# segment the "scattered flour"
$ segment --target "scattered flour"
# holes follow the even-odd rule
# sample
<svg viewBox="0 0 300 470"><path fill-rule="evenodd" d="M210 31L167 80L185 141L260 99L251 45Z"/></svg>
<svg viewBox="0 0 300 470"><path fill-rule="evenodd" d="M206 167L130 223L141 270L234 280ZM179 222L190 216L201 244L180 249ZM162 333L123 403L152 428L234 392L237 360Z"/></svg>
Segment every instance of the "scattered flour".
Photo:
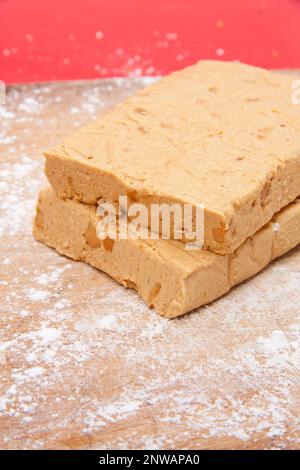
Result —
<svg viewBox="0 0 300 470"><path fill-rule="evenodd" d="M48 291L38 290L37 290L33 288L29 288L27 291L27 297L29 300L37 302L46 300L48 299L50 295Z"/></svg>
<svg viewBox="0 0 300 470"><path fill-rule="evenodd" d="M38 114L41 110L41 105L35 98L31 97L28 97L23 100L23 101L19 106L19 111L22 111L26 113L34 113Z"/></svg>

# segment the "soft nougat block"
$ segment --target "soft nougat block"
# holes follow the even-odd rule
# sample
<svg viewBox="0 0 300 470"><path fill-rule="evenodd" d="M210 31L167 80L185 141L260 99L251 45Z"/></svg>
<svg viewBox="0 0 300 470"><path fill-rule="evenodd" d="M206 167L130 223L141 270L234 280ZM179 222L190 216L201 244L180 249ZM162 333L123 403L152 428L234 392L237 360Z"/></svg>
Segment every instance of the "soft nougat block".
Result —
<svg viewBox="0 0 300 470"><path fill-rule="evenodd" d="M248 238L235 253L227 255L219 255L206 250L186 251L183 243L172 240L99 240L96 235L96 206L88 205L72 200L64 200L57 197L51 188L40 191L33 231L35 238L54 248L59 252L75 260L82 260L105 272L125 286L136 289L141 297L161 314L168 317L174 317L185 313L195 308L208 303L228 292L232 287L254 275L275 259L294 247L300 242L300 200L295 201L275 215L272 220L252 237Z"/></svg>
<svg viewBox="0 0 300 470"><path fill-rule="evenodd" d="M46 151L46 174L57 195L63 198L74 198L86 203L95 203L101 198L116 203L120 195L128 195L130 202L155 203L205 204L205 247L217 253L231 253L271 219L273 215L300 195L300 107L292 103L292 83L294 78L278 74L254 67L230 62L202 61L192 66L172 74L141 91L99 119L80 130L53 149Z"/></svg>

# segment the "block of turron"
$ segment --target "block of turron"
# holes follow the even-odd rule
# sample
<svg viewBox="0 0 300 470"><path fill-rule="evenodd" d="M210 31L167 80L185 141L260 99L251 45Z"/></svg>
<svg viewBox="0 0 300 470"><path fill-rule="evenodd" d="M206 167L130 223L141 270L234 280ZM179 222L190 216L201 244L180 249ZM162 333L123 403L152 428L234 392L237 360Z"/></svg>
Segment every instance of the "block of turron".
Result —
<svg viewBox="0 0 300 470"><path fill-rule="evenodd" d="M146 88L117 106L102 117L79 130L55 148L46 151L46 174L57 195L63 198L73 198L82 202L94 204L101 198L116 203L120 195L127 195L130 202L180 204L205 205L205 248L218 253L232 253L250 236L271 220L273 215L300 195L300 107L292 103L292 77L270 72L259 68L231 62L202 61L194 65L174 73Z"/></svg>
<svg viewBox="0 0 300 470"><path fill-rule="evenodd" d="M296 200L274 216L272 221L268 223L253 236L248 238L233 254L221 255L206 250L188 251L184 249L184 243L174 240L128 239L124 240L110 239L100 240L96 234L96 226L98 219L96 215L96 206L80 203L75 200L58 198L52 189L48 188L40 192L33 232L36 239L54 248L60 253L76 260L84 261L108 274L124 286L134 288L149 306L153 306L161 314L168 317L175 317L210 302L226 293L234 286L251 277L268 265L270 261L282 255L300 243L300 199Z"/></svg>

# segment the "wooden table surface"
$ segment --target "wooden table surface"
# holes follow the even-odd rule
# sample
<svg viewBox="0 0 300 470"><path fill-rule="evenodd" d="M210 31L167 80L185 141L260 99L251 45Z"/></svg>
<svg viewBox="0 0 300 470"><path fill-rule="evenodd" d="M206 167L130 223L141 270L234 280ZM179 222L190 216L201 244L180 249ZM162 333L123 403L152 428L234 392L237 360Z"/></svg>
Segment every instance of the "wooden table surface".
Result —
<svg viewBox="0 0 300 470"><path fill-rule="evenodd" d="M300 249L296 249L223 298L180 319L167 320L148 308L133 291L124 289L104 274L82 263L71 261L32 239L31 229L38 190L47 184L43 172L42 150L147 83L147 79L110 79L95 81L16 86L8 88L7 104L0 106L0 211L1 217L0 242L0 447L16 449L178 449L266 449L275 448L296 449L300 443L300 342Z"/></svg>

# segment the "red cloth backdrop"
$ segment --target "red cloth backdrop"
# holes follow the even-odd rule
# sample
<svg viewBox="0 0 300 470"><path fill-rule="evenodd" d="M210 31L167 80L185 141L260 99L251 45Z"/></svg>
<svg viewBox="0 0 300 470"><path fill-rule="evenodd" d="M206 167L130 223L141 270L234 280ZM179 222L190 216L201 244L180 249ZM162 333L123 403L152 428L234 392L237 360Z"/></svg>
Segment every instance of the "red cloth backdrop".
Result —
<svg viewBox="0 0 300 470"><path fill-rule="evenodd" d="M192 63L202 58L237 60L269 68L300 67L300 0L0 0L0 79L8 83L16 82L58 80L115 76L131 76L164 74Z"/></svg>

